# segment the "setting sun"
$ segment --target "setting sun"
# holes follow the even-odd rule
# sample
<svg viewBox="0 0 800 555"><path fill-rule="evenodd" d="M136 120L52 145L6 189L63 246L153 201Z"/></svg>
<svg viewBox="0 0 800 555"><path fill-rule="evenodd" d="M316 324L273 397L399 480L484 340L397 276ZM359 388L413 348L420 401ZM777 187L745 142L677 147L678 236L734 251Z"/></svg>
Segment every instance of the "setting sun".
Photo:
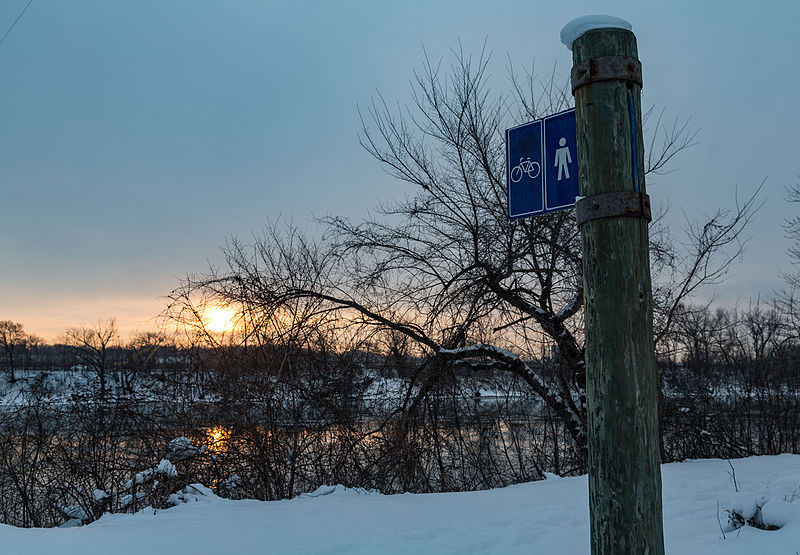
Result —
<svg viewBox="0 0 800 555"><path fill-rule="evenodd" d="M232 331L235 327L236 311L230 307L216 306L207 307L203 314L203 322L206 330L219 333L222 332Z"/></svg>

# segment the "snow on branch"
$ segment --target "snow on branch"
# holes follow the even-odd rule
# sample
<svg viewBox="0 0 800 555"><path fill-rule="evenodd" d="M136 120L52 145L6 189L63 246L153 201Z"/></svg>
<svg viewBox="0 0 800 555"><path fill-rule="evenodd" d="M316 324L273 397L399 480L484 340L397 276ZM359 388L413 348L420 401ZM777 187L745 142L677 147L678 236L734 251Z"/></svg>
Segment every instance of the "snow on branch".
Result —
<svg viewBox="0 0 800 555"><path fill-rule="evenodd" d="M585 445L586 433L581 415L563 398L564 393L569 395L574 407L582 407L585 403L580 396L571 391L558 392L552 388L529 366L516 355L507 350L488 344L476 344L456 349L449 349L439 348L436 353L449 359L462 360L474 357L486 357L501 363L501 368L519 376L550 406L560 413L567 421L569 427L576 431L576 435Z"/></svg>

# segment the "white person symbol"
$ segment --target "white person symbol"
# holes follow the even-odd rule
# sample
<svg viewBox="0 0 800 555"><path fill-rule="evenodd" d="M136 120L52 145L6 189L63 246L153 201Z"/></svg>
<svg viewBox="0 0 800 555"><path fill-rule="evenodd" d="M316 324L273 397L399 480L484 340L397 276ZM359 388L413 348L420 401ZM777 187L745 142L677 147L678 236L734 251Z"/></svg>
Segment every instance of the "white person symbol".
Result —
<svg viewBox="0 0 800 555"><path fill-rule="evenodd" d="M562 180L562 172L566 179L570 179L568 164L572 162L571 156L569 151L569 147L566 146L566 139L562 137L559 141L559 146L562 148L558 148L555 153L555 162L554 166L558 166L558 175L557 180Z"/></svg>

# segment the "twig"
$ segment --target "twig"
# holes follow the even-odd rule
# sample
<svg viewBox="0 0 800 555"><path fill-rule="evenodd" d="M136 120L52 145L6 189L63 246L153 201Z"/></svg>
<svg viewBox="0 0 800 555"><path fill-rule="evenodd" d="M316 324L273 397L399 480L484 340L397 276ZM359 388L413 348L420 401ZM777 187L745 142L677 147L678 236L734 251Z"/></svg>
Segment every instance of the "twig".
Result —
<svg viewBox="0 0 800 555"><path fill-rule="evenodd" d="M722 526L721 521L719 516L720 506L718 498L717 500L717 512L716 514L718 522L722 535L722 539L724 540L726 539L726 535Z"/></svg>
<svg viewBox="0 0 800 555"><path fill-rule="evenodd" d="M730 473L729 471L729 476L730 476L733 482L735 489L735 490L738 494L739 490L738 484L737 482L735 473L735 469L730 461L726 459L731 469Z"/></svg>

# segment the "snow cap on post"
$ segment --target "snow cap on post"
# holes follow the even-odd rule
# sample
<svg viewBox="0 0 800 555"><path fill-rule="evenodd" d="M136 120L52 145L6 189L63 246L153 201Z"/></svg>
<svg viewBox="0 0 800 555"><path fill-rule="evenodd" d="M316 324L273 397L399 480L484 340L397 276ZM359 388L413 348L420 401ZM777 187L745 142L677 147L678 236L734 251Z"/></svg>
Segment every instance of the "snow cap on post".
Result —
<svg viewBox="0 0 800 555"><path fill-rule="evenodd" d="M571 51L573 42L579 37L588 31L595 29L614 28L619 28L632 31L632 25L625 20L617 17L606 15L588 15L574 19L563 27L560 34L561 42Z"/></svg>

